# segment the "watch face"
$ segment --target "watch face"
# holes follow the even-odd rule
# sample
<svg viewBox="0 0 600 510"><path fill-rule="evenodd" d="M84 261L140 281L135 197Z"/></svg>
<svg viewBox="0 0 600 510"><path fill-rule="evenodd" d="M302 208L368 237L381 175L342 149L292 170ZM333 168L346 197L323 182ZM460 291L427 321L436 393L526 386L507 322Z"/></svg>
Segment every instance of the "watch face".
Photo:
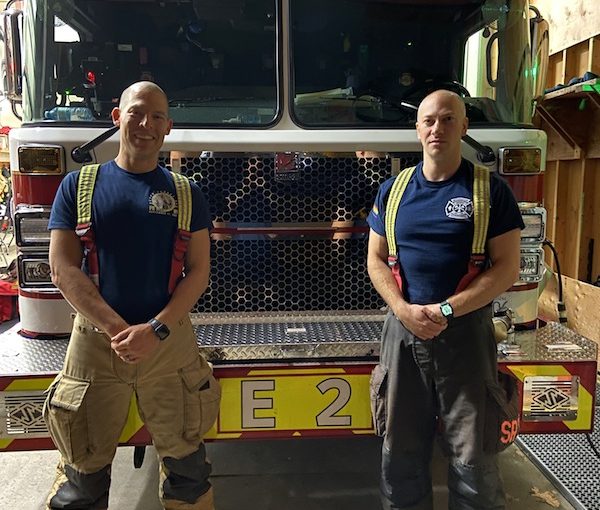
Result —
<svg viewBox="0 0 600 510"><path fill-rule="evenodd" d="M449 303L445 303L441 305L441 310L442 314L446 317L450 316L453 314L453 310L450 304Z"/></svg>
<svg viewBox="0 0 600 510"><path fill-rule="evenodd" d="M150 323L156 334L159 338L161 341L166 339L169 335L170 331L166 325L155 319L151 319Z"/></svg>
<svg viewBox="0 0 600 510"><path fill-rule="evenodd" d="M164 324L160 326L155 330L161 340L162 340L166 339L169 334L169 330Z"/></svg>

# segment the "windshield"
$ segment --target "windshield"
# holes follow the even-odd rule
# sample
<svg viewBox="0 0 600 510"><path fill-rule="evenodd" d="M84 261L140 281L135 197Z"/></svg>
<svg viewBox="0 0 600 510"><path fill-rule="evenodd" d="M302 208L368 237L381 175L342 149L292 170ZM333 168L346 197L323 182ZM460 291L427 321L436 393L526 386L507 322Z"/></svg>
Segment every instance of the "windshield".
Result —
<svg viewBox="0 0 600 510"><path fill-rule="evenodd" d="M532 80L530 64L527 0L435 0L431 1L381 0L291 0L291 45L293 65L293 112L296 122L309 127L362 126L413 127L416 119L415 107L427 93L437 88L448 88L464 96L471 125L518 125L531 123L532 109Z"/></svg>
<svg viewBox="0 0 600 510"><path fill-rule="evenodd" d="M276 0L165 0L161 1L79 0L40 0L27 3L26 30L34 37L26 37L24 121L75 122L110 121L110 112L127 86L138 80L152 80L164 89L170 100L170 114L176 125L262 125L272 123L278 114L276 43L278 30Z"/></svg>

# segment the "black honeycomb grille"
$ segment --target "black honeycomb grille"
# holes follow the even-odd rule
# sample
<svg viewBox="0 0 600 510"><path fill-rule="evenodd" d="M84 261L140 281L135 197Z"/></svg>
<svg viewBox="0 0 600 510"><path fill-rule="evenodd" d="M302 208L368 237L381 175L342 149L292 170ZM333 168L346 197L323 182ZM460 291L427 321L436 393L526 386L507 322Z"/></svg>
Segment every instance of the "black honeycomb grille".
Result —
<svg viewBox="0 0 600 510"><path fill-rule="evenodd" d="M194 308L193 312L238 312L328 310L369 310L381 307L383 303L370 283L366 268L367 237L344 239L213 239L211 250L211 278L209 288ZM297 158L297 170L290 181L280 179L275 169L274 155L251 156L209 156L185 157L180 160L180 171L199 185L209 201L211 216L215 222L248 225L269 225L275 223L313 223L344 221L365 225L364 218L371 206L380 184L391 175L391 164L388 158L369 158L302 156ZM402 167L414 164L420 159L419 154L410 154L400 162Z"/></svg>

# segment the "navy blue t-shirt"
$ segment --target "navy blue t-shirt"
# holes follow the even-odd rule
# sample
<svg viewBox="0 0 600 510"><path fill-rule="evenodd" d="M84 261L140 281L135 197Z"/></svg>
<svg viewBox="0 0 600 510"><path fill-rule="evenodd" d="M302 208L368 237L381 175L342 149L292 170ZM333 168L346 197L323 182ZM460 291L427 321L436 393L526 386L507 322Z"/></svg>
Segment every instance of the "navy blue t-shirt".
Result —
<svg viewBox="0 0 600 510"><path fill-rule="evenodd" d="M427 181L422 172L422 162L418 164L408 184L400 204L395 225L399 260L403 282L403 296L409 302L415 304L426 304L440 302L454 294L460 280L466 274L470 257L473 235L473 165L464 159L459 169L449 180L437 182ZM517 228L524 228L521 215L512 191L503 179L491 172L490 187L491 212L487 235L488 240ZM396 177L392 177L382 184L367 220L372 230L385 238L385 208L390 189Z"/></svg>
<svg viewBox="0 0 600 510"><path fill-rule="evenodd" d="M168 170L160 166L151 172L140 174L127 172L112 161L102 165L98 173L93 196L92 221L98 252L100 293L110 306L130 324L142 323L155 316L169 301L168 287L174 238L177 228L177 200L174 182ZM63 180L53 203L48 229L62 229L75 230L77 220L76 207L76 189L79 171L68 173ZM192 232L212 227L207 202L198 186L191 183L193 206L191 224Z"/></svg>

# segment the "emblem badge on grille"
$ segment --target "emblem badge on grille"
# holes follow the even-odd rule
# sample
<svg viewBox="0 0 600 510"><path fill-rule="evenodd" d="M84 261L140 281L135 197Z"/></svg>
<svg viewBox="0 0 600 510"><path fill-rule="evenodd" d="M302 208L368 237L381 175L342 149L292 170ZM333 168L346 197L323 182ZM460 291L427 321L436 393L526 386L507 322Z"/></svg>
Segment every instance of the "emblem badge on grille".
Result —
<svg viewBox="0 0 600 510"><path fill-rule="evenodd" d="M299 157L297 153L291 153L287 152L285 153L277 153L275 159L275 179L277 182L294 181L298 180L300 173Z"/></svg>
<svg viewBox="0 0 600 510"><path fill-rule="evenodd" d="M533 401L542 407L549 410L556 409L566 405L569 401L569 396L563 393L563 392L551 387L538 394L533 397Z"/></svg>

